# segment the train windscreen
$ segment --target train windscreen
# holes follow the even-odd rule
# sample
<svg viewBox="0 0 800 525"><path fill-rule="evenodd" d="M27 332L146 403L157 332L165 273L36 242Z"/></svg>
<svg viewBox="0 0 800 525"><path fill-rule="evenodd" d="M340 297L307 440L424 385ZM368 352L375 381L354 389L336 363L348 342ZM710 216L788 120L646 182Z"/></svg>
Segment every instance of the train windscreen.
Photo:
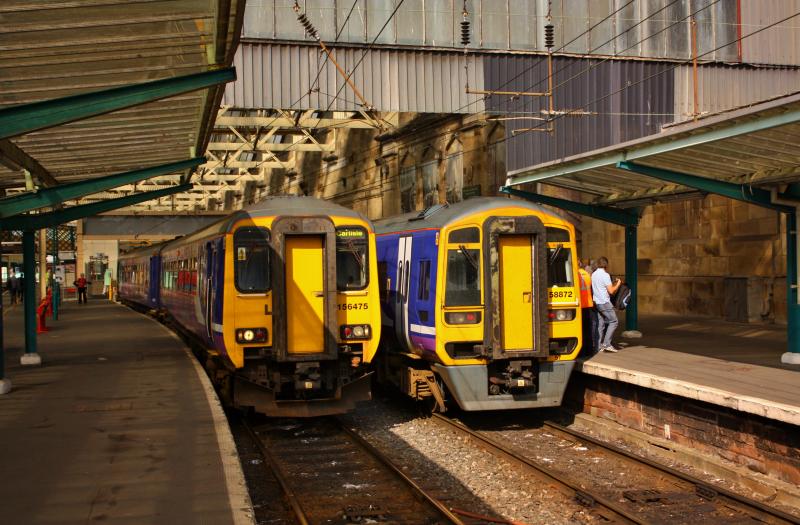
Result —
<svg viewBox="0 0 800 525"><path fill-rule="evenodd" d="M336 232L336 263L337 287L338 291L357 290L365 288L368 282L368 238L366 230L362 228L339 228Z"/></svg>
<svg viewBox="0 0 800 525"><path fill-rule="evenodd" d="M445 292L445 306L476 306L481 304L480 271L480 250L467 248L462 245L457 249L448 249L447 256L447 280Z"/></svg>
<svg viewBox="0 0 800 525"><path fill-rule="evenodd" d="M241 228L234 233L234 243L235 249L234 253L235 261L234 270L236 287L238 291L245 293L265 293L270 287L269 231L263 228Z"/></svg>
<svg viewBox="0 0 800 525"><path fill-rule="evenodd" d="M555 243L570 242L569 231L559 228L547 228L548 254L548 287L562 287L573 286L572 250L568 247L561 244L553 244Z"/></svg>

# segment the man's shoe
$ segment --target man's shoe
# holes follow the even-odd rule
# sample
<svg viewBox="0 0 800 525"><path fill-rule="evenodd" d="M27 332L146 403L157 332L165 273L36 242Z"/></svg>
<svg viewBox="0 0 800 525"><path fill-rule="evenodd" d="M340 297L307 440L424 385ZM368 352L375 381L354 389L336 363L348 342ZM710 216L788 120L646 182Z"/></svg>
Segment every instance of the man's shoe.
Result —
<svg viewBox="0 0 800 525"><path fill-rule="evenodd" d="M619 351L613 345L609 345L603 348L604 351L613 353L617 353Z"/></svg>

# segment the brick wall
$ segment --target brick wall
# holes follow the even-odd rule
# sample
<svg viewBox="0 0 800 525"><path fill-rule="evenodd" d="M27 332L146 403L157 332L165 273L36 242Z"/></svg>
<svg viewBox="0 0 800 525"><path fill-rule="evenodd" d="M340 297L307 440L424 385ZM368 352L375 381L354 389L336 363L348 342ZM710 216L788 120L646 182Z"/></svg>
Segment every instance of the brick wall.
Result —
<svg viewBox="0 0 800 525"><path fill-rule="evenodd" d="M572 377L564 404L573 410L616 422L626 427L654 436L661 437L706 453L715 455L765 475L794 484L800 484L800 427L706 403L676 396L624 383L579 373Z"/></svg>

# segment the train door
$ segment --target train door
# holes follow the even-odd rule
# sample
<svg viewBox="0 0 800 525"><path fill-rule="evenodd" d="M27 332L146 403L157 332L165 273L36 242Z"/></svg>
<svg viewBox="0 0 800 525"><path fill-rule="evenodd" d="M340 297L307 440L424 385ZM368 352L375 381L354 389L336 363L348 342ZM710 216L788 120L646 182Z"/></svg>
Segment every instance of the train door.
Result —
<svg viewBox="0 0 800 525"><path fill-rule="evenodd" d="M151 256L149 259L149 267L150 275L148 295L149 295L151 306L156 307L160 304L160 287L161 265L159 256Z"/></svg>
<svg viewBox="0 0 800 525"><path fill-rule="evenodd" d="M272 246L277 258L272 268L273 302L273 343L278 361L304 361L333 360L338 358L337 336L339 329L337 321L336 250L336 232L332 221L326 217L281 217L274 221L272 227Z"/></svg>
<svg viewBox="0 0 800 525"><path fill-rule="evenodd" d="M324 296L324 268L323 237L318 235L303 235L301 236L287 236L285 244L285 262L286 310L291 313L287 318L287 350L289 354L321 353L325 350Z"/></svg>
<svg viewBox="0 0 800 525"><path fill-rule="evenodd" d="M212 283L215 255L215 251L213 247L213 243L207 242L205 248L205 270L202 276L203 281L202 294L201 298L203 302L206 330L207 335L210 340L213 339L212 326L212 309L213 292Z"/></svg>
<svg viewBox="0 0 800 525"><path fill-rule="evenodd" d="M397 272L395 302L395 316L394 323L397 340L403 344L409 350L413 348L409 335L408 328L409 294L411 275L412 236L399 236L398 243Z"/></svg>
<svg viewBox="0 0 800 525"><path fill-rule="evenodd" d="M503 347L507 352L522 351L534 348L534 339L533 330L521 329L523 327L533 327L533 270L534 262L532 237L528 235L502 235L499 239L499 254L500 310L503 320L501 327L501 339Z"/></svg>
<svg viewBox="0 0 800 525"><path fill-rule="evenodd" d="M548 356L546 283L547 279L545 229L541 221L535 216L518 217L495 217L487 220L484 226L484 248L487 253L489 263L485 269L487 289L484 347L494 359Z"/></svg>

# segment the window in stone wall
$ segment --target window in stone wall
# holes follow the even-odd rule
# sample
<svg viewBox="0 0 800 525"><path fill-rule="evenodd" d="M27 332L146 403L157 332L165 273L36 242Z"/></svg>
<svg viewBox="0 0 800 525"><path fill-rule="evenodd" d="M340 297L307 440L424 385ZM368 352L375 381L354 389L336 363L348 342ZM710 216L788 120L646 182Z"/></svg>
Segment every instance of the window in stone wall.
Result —
<svg viewBox="0 0 800 525"><path fill-rule="evenodd" d="M462 193L463 189L463 157L461 144L456 141L448 152L446 163L445 181L446 187L446 202L451 203L459 202L464 199Z"/></svg>
<svg viewBox="0 0 800 525"><path fill-rule="evenodd" d="M401 170L400 175L400 186L401 208L402 213L410 212L416 210L416 166L410 166Z"/></svg>
<svg viewBox="0 0 800 525"><path fill-rule="evenodd" d="M424 163L419 167L421 167L423 182L423 208L427 208L439 204L438 181L438 160L433 160Z"/></svg>

